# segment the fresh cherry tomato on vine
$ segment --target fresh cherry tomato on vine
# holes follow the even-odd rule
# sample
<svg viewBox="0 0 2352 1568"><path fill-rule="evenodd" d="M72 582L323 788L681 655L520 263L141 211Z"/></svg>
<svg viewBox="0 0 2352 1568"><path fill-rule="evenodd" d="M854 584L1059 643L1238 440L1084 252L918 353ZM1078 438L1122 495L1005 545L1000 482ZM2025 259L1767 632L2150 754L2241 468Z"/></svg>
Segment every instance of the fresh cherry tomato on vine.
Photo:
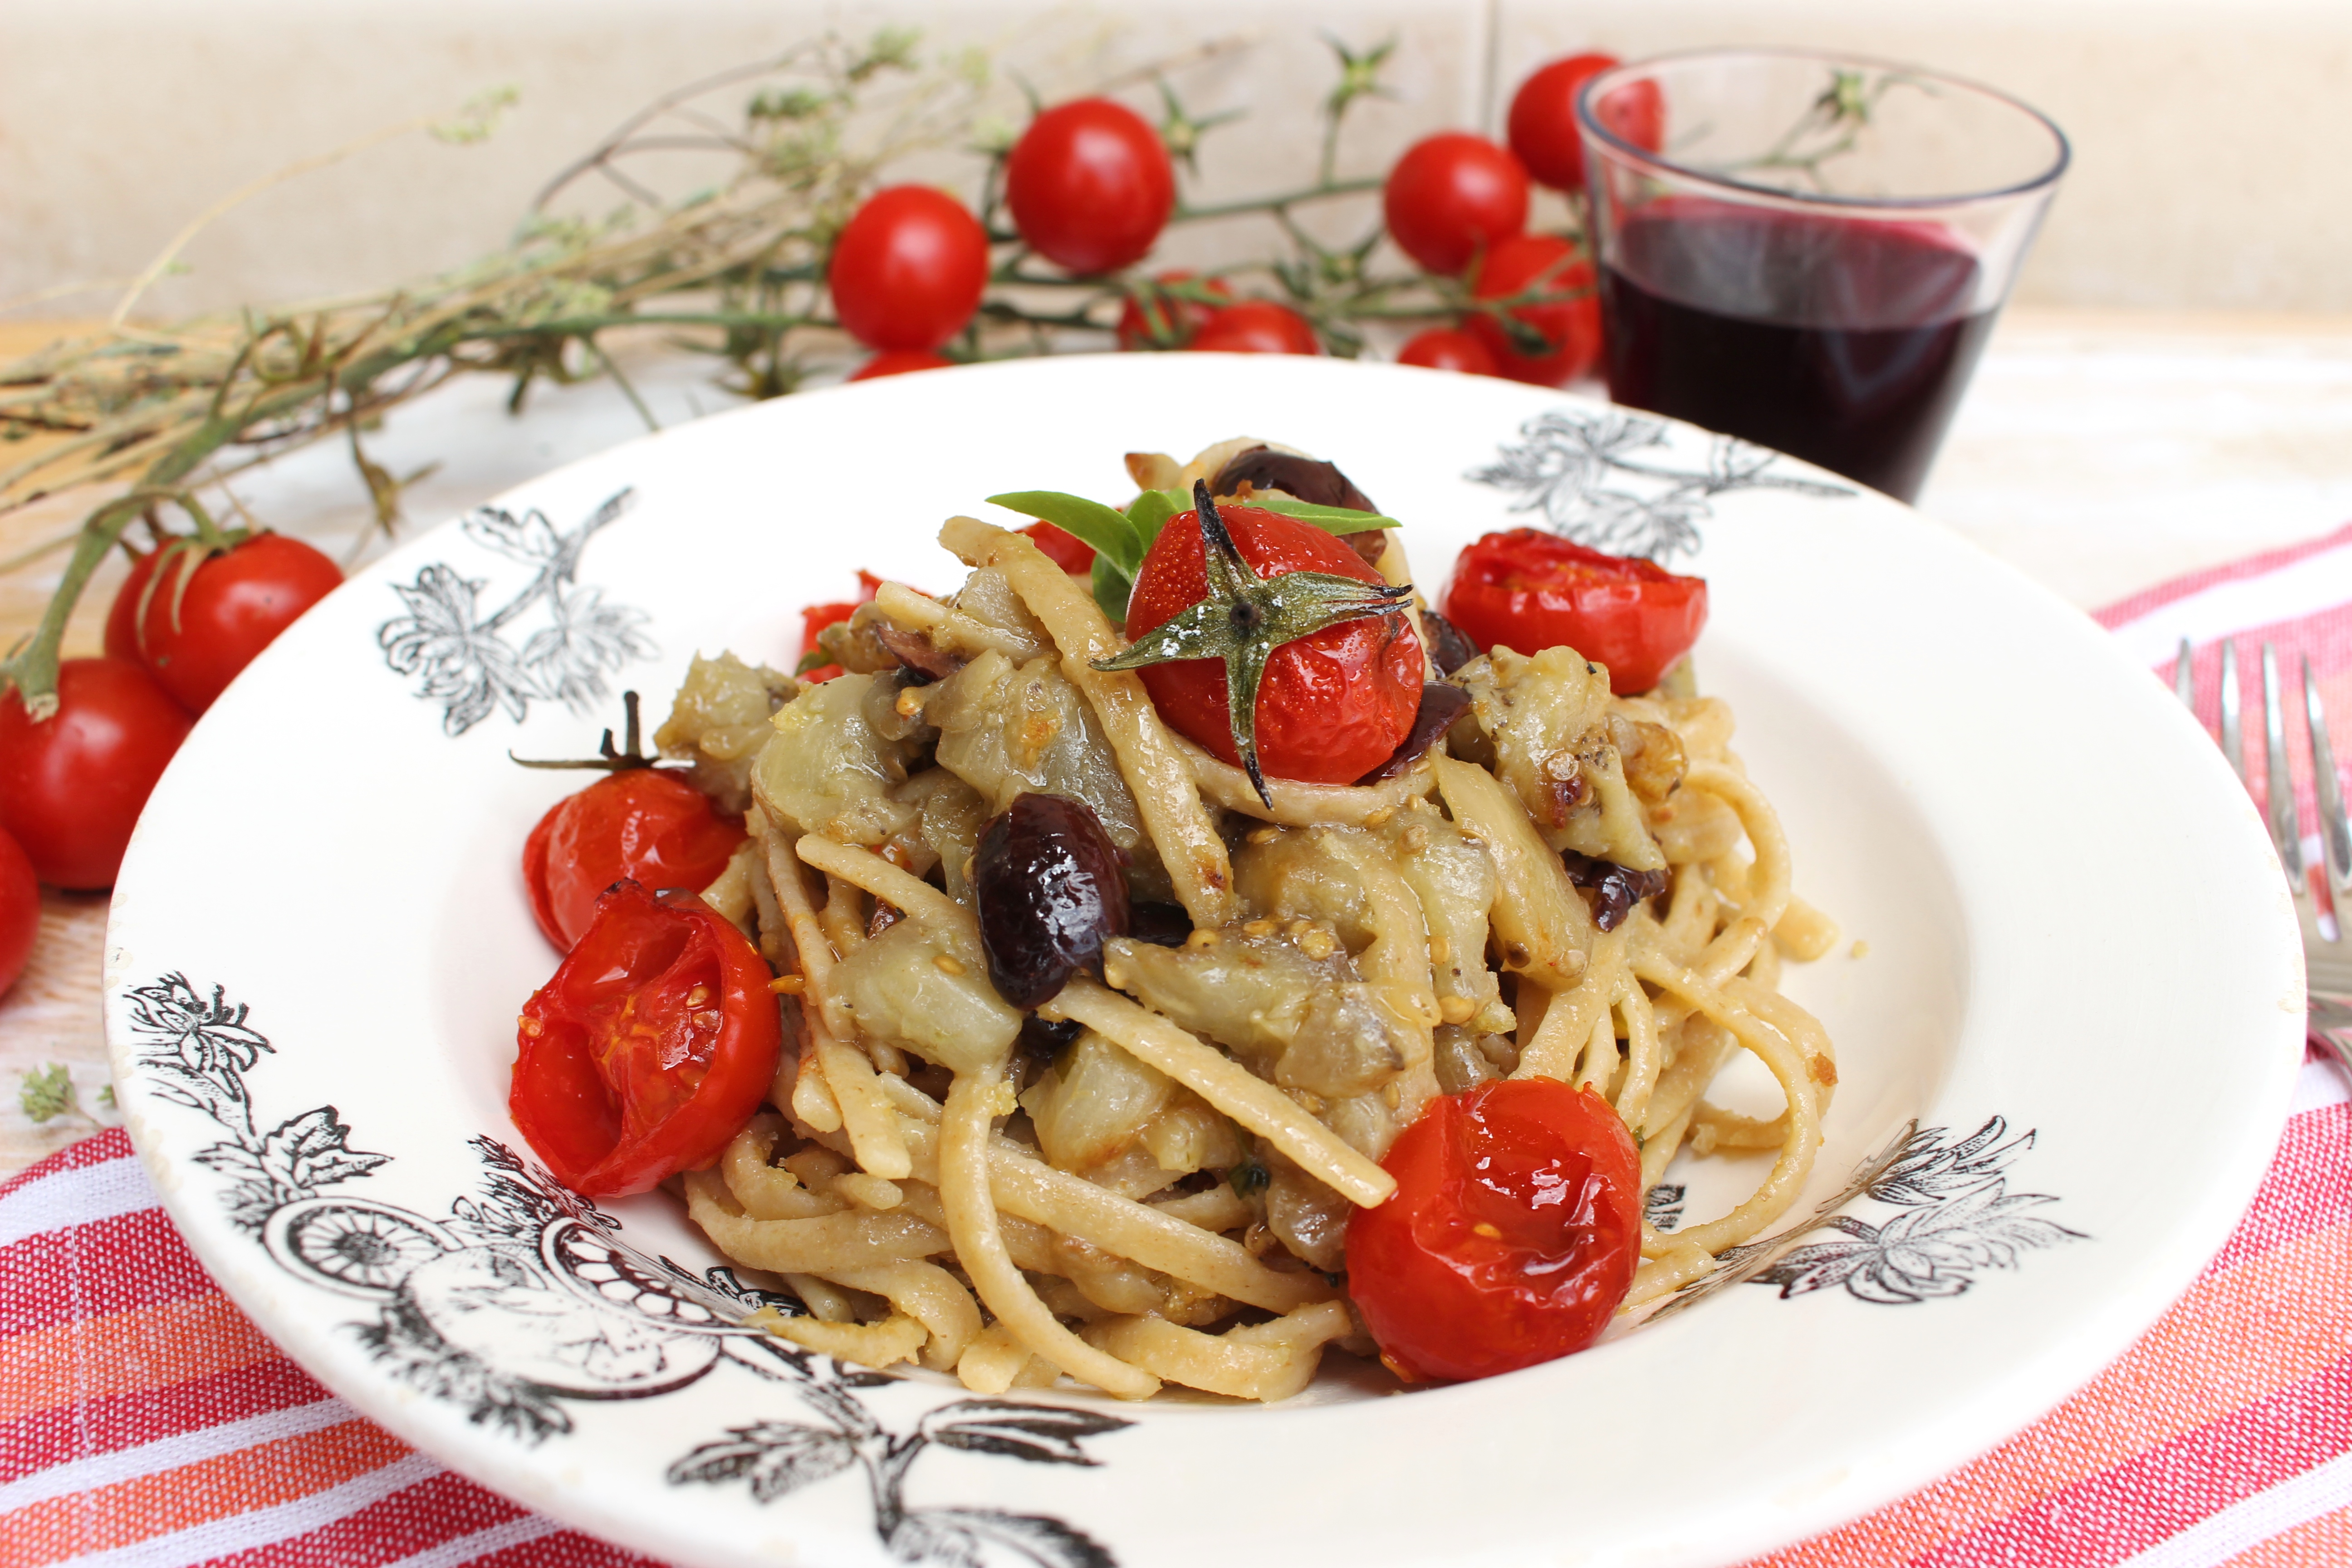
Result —
<svg viewBox="0 0 2352 1568"><path fill-rule="evenodd" d="M1586 175L1576 117L1576 100L1587 81L1621 63L1614 56L1589 52L1556 60L1538 68L1523 82L1513 98L1507 119L1507 139L1512 149L1536 182L1563 192L1582 190ZM1614 91L1600 110L1601 123L1637 146L1655 152L1662 142L1663 106L1654 82L1638 81Z"/></svg>
<svg viewBox="0 0 2352 1568"><path fill-rule="evenodd" d="M1507 313L1535 330L1552 346L1548 353L1519 353L1500 323L1486 314L1469 317L1465 329L1487 346L1504 377L1537 384L1559 386L1589 370L1600 355L1601 328L1597 299L1591 290L1592 268L1578 247L1552 236L1521 235L1504 239L1486 254L1477 271L1472 292L1479 300L1509 298L1541 288L1544 293L1584 291L1576 297L1515 307Z"/></svg>
<svg viewBox="0 0 2352 1568"><path fill-rule="evenodd" d="M1175 190L1172 163L1157 132L1139 115L1108 99L1087 99L1057 105L1036 116L1007 156L1004 172L1006 200L1018 232L1037 253L1076 274L1093 275L1126 267L1148 254L1174 207Z"/></svg>
<svg viewBox="0 0 2352 1568"><path fill-rule="evenodd" d="M657 896L634 881L624 881L598 899L593 921L548 982L523 1007L509 1105L518 1129L560 1182L585 1196L619 1196L646 1191L671 1173L709 1163L756 1110L770 1089L781 1046L781 1026L767 964L742 932L691 893Z"/></svg>
<svg viewBox="0 0 2352 1568"><path fill-rule="evenodd" d="M1081 575L1090 573L1096 553L1093 548L1066 531L1049 522L1040 521L1018 531L1032 540L1045 554L1069 574Z"/></svg>
<svg viewBox="0 0 2352 1568"><path fill-rule="evenodd" d="M979 222L956 198L932 187L910 184L879 190L858 208L836 239L828 269L828 280L840 324L861 342L884 350L933 350L962 330L981 302L990 272L989 238Z"/></svg>
<svg viewBox="0 0 2352 1568"><path fill-rule="evenodd" d="M534 915L543 933L561 950L569 950L590 924L600 895L615 882L630 879L654 888L699 890L717 879L747 836L740 823L719 818L706 796L680 777L650 768L633 768L608 774L557 804L541 817L526 842L522 866Z"/></svg>
<svg viewBox="0 0 2352 1568"><path fill-rule="evenodd" d="M1524 229L1528 214L1529 180L1511 151L1469 132L1444 132L1417 142L1400 158L1388 175L1382 197L1385 223L1391 238L1409 258L1432 273L1459 273L1475 256Z"/></svg>
<svg viewBox="0 0 2352 1568"><path fill-rule="evenodd" d="M1385 1204L1352 1215L1346 1244L1349 1293L1391 1368L1410 1382L1465 1381L1512 1371L1580 1351L1598 1338L1629 1289L1640 1259L1643 1191L1638 1151L1616 1112L1599 1095L1545 1078L1502 1080L1435 1100L1391 1147L1382 1164L1399 1184Z"/></svg>
<svg viewBox="0 0 2352 1568"><path fill-rule="evenodd" d="M0 994L5 994L23 972L34 946L39 923L40 898L37 875L28 858L14 837L0 830Z"/></svg>
<svg viewBox="0 0 2352 1568"><path fill-rule="evenodd" d="M858 599L812 605L803 609L803 635L800 649L803 660L819 649L819 634L830 626L847 621L860 605L874 599L882 579L861 568L857 574L861 590ZM802 669L802 678L817 681L828 680L845 672L836 663Z"/></svg>
<svg viewBox="0 0 2352 1568"><path fill-rule="evenodd" d="M1322 347L1310 323L1297 312L1275 301L1250 300L1218 309L1197 329L1189 346L1193 352L1205 352L1318 354Z"/></svg>
<svg viewBox="0 0 2352 1568"><path fill-rule="evenodd" d="M1400 351L1397 363L1475 374L1494 375L1500 374L1493 353L1483 342L1463 331L1441 328L1426 330L1408 341Z"/></svg>
<svg viewBox="0 0 2352 1568"><path fill-rule="evenodd" d="M1691 648L1706 621L1707 595L1705 579L1675 574L1647 560L1611 556L1539 530L1519 529L1486 535L1461 552L1444 602L1443 614L1484 650L1498 645L1529 655L1548 647L1565 646L1609 668L1612 691L1622 695L1648 690Z"/></svg>
<svg viewBox="0 0 2352 1568"><path fill-rule="evenodd" d="M35 723L18 690L0 698L0 826L15 837L41 880L66 889L103 889L112 884L134 825L156 781L193 725L190 717L139 663L115 658L64 660L58 670L57 713Z"/></svg>
<svg viewBox="0 0 2352 1568"><path fill-rule="evenodd" d="M1383 616L1340 623L1275 648L1266 664L1256 702L1255 742L1262 770L1269 776L1318 783L1353 783L1389 759L1410 731L1423 695L1423 659L1419 640L1403 616ZM1241 554L1261 579L1307 570L1379 584L1382 580L1344 540L1298 520L1249 506L1230 503L1216 508ZM1126 635L1135 640L1207 596L1202 540L1197 513L1187 510L1169 520L1140 565L1128 609ZM1240 761L1232 735L1223 663L1210 658L1149 666L1138 671L1161 716L1179 731L1230 764Z"/></svg>
<svg viewBox="0 0 2352 1568"><path fill-rule="evenodd" d="M849 382L860 382L909 373L951 367L957 363L929 350L886 350L874 355L845 378Z"/></svg>
<svg viewBox="0 0 2352 1568"><path fill-rule="evenodd" d="M1185 347L1220 307L1197 300L1154 293L1148 302L1141 292L1133 292L1125 301L1117 327L1118 339L1123 351ZM1159 274L1152 281L1160 286L1192 283L1202 292L1220 300L1231 300L1231 289L1221 280L1213 279L1195 283L1196 274L1188 270L1175 270Z"/></svg>
<svg viewBox="0 0 2352 1568"><path fill-rule="evenodd" d="M267 532L251 535L223 553L205 556L194 548L172 547L159 552L163 562L143 577L135 565L109 614L110 647L118 610L136 629L132 641L138 657L171 697L191 713L202 714L242 669L293 621L341 584L343 574L331 559L312 546L287 536ZM142 594L147 601L142 616L136 603Z"/></svg>
<svg viewBox="0 0 2352 1568"><path fill-rule="evenodd" d="M103 634L102 650L107 657L139 661L138 641L140 601L158 563L158 551L134 554L128 574L111 601Z"/></svg>

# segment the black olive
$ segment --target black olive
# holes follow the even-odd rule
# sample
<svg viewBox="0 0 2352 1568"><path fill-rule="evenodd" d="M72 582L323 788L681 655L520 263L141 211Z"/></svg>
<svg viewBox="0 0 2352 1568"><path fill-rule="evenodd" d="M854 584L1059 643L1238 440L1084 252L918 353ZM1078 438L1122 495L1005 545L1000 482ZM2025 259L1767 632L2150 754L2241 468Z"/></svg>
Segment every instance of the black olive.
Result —
<svg viewBox="0 0 2352 1568"><path fill-rule="evenodd" d="M1065 1048L1076 1040L1084 1026L1071 1020L1051 1022L1033 1014L1025 1016L1016 1042L1017 1052L1041 1068L1051 1065Z"/></svg>
<svg viewBox="0 0 2352 1568"><path fill-rule="evenodd" d="M982 941L992 983L1006 1002L1026 1012L1052 998L1078 969L1097 963L1104 941L1129 930L1129 902L1117 851L1090 806L1059 795L1024 794L984 826L978 843L972 882Z"/></svg>
<svg viewBox="0 0 2352 1568"><path fill-rule="evenodd" d="M1640 871L1567 849L1560 855L1572 884L1591 893L1594 922L1602 932L1612 931L1622 923L1634 903L1664 893L1668 878L1664 868Z"/></svg>
<svg viewBox="0 0 2352 1568"><path fill-rule="evenodd" d="M1460 689L1444 682L1425 682L1421 702L1409 734L1389 760L1357 782L1360 784L1375 784L1402 774L1442 737L1470 705L1469 696Z"/></svg>
<svg viewBox="0 0 2352 1568"><path fill-rule="evenodd" d="M1235 455L1210 484L1213 497L1234 495L1244 482L1259 489L1277 489L1310 504L1377 513L1379 508L1332 463L1279 452L1262 446ZM1382 531L1365 530L1341 537L1370 565L1377 566L1388 542Z"/></svg>
<svg viewBox="0 0 2352 1568"><path fill-rule="evenodd" d="M1189 914L1179 905L1152 901L1139 901L1132 906L1129 935L1139 941L1165 947L1181 947L1193 930Z"/></svg>
<svg viewBox="0 0 2352 1568"><path fill-rule="evenodd" d="M1424 608L1422 613L1425 639L1433 663L1441 672L1450 676L1478 656L1481 651L1472 640L1449 620L1435 611Z"/></svg>

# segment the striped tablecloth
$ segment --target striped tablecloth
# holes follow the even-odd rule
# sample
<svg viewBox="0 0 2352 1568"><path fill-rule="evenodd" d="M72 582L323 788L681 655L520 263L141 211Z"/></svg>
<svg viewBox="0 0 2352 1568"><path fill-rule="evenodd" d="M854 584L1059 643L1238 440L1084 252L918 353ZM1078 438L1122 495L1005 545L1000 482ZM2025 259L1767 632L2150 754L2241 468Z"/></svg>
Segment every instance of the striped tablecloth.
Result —
<svg viewBox="0 0 2352 1568"><path fill-rule="evenodd" d="M451 1474L365 1420L289 1363L218 1291L180 1243L119 1131L79 1143L0 1187L0 1568L72 1563L89 1568L234 1564L240 1568L598 1568L647 1561L555 1524ZM2042 1422L1928 1489L1843 1529L1760 1560L1773 1568L2334 1568L2352 1562L2352 1110L2339 1074L2307 1062L2273 1166L2242 1226L2188 1295L2116 1363ZM2310 657L2332 707L2352 719L2352 526L2335 535L2157 588L2101 615L2136 655L2167 670L2182 635L2200 645L2200 684L2210 711L2221 637ZM2295 768L2310 825L2307 747L2297 742Z"/></svg>

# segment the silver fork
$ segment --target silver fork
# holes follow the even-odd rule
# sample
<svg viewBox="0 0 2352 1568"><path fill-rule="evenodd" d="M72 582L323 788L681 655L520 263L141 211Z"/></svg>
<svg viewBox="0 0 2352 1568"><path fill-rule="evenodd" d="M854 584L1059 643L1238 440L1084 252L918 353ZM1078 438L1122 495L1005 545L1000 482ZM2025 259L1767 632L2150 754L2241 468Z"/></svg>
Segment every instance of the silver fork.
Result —
<svg viewBox="0 0 2352 1568"><path fill-rule="evenodd" d="M2347 1074L2352 1074L2352 944L2343 941L2342 921L2352 894L2352 828L2330 743L2326 714L2306 656L2301 662L2304 714L2314 763L2316 805L2320 820L2320 866L2306 868L2287 753L2285 704L2281 701L2276 660L2272 644L2261 645L2263 726L2265 752L2268 826L2294 897L2304 940L2311 1035L2327 1043ZM2246 773L2244 733L2234 638L2221 644L2220 744L2243 784ZM2191 643L2182 638L2173 677L2176 695L2194 710ZM2321 910L2319 894L2324 887L2332 908Z"/></svg>

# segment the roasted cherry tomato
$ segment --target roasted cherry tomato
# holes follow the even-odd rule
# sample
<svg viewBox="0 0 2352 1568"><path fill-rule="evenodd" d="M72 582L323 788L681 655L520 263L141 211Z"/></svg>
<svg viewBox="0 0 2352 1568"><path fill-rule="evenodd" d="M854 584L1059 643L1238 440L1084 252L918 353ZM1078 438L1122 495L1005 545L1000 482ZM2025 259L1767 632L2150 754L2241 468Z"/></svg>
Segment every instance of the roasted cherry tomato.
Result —
<svg viewBox="0 0 2352 1568"><path fill-rule="evenodd" d="M1157 131L1133 111L1107 99L1087 99L1062 104L1038 114L1008 154L1004 170L1006 201L1020 236L1040 255L1076 274L1092 275L1128 266L1149 252L1174 207L1173 165Z"/></svg>
<svg viewBox="0 0 2352 1568"><path fill-rule="evenodd" d="M1255 740L1261 767L1268 776L1319 783L1352 783L1388 760L1411 729L1421 701L1423 661L1419 640L1402 615L1347 621L1276 647L1266 663L1256 702ZM1300 521L1249 506L1230 503L1217 508L1241 554L1262 580L1296 571L1311 571L1377 584L1383 581L1344 540ZM1141 563L1128 609L1126 634L1133 640L1170 620L1207 595L1198 513L1188 511L1170 519ZM1138 671L1161 716L1178 731L1228 763L1240 763L1232 735L1223 663L1212 658L1149 666Z"/></svg>
<svg viewBox="0 0 2352 1568"><path fill-rule="evenodd" d="M1275 301L1250 300L1216 310L1193 335L1189 348L1197 352L1318 354L1322 349L1312 325L1297 312Z"/></svg>
<svg viewBox="0 0 2352 1568"><path fill-rule="evenodd" d="M1034 542L1041 551L1069 574L1086 574L1091 571L1096 553L1093 548L1066 531L1049 522L1040 521L1018 531Z"/></svg>
<svg viewBox="0 0 2352 1568"><path fill-rule="evenodd" d="M331 559L308 543L275 533L257 533L221 553L206 556L195 550L175 548L164 552L161 566L143 577L136 566L118 595L115 608L135 620L135 654L174 700L192 714L205 711L236 675L295 619L341 584L343 574ZM110 610L109 632L114 631L115 610ZM146 599L143 615L139 615L137 600Z"/></svg>
<svg viewBox="0 0 2352 1568"><path fill-rule="evenodd" d="M14 837L0 830L0 994L6 993L25 969L37 939L40 911L40 898L37 875L28 858Z"/></svg>
<svg viewBox="0 0 2352 1568"><path fill-rule="evenodd" d="M859 382L916 372L952 367L957 363L929 350L887 350L876 354L845 378L849 382Z"/></svg>
<svg viewBox="0 0 2352 1568"><path fill-rule="evenodd" d="M1475 374L1495 375L1499 374L1494 355L1483 342L1463 331L1440 328L1423 331L1407 342L1399 352L1397 363Z"/></svg>
<svg viewBox="0 0 2352 1568"><path fill-rule="evenodd" d="M1199 300L1131 291L1122 309L1117 327L1118 338L1122 350L1184 348L1219 307ZM1152 282L1159 285L1195 283L1196 275L1190 270L1175 270L1158 274ZM1230 300L1232 292L1222 280L1212 279L1195 285L1201 291L1220 300Z"/></svg>
<svg viewBox="0 0 2352 1568"><path fill-rule="evenodd" d="M17 690L0 698L0 826L16 837L42 881L66 889L102 889L111 885L137 818L161 773L191 728L192 720L141 665L116 658L64 660L58 679L58 711L37 724Z"/></svg>
<svg viewBox="0 0 2352 1568"><path fill-rule="evenodd" d="M1552 346L1549 353L1532 354L1519 353L1499 322L1485 313L1469 318L1466 329L1488 347L1502 376L1531 384L1559 386L1591 369L1601 351L1601 322L1597 300L1591 290L1592 268L1576 247L1552 236L1521 235L1504 239L1486 254L1477 271L1472 292L1479 300L1505 299L1535 290L1575 297L1517 306L1507 313L1534 329Z"/></svg>
<svg viewBox="0 0 2352 1568"><path fill-rule="evenodd" d="M803 661L819 648L819 635L827 627L848 620L860 605L874 599L882 579L862 569L857 573L861 592L856 600L823 603L806 606L800 612L804 626L800 653ZM824 681L845 673L838 664L828 664L802 669L802 678L814 681Z"/></svg>
<svg viewBox="0 0 2352 1568"><path fill-rule="evenodd" d="M600 897L593 922L548 982L524 1005L509 1104L516 1127L560 1181L583 1195L596 1197L642 1193L673 1173L707 1164L754 1112L770 1089L780 1049L782 1028L766 964L747 937L692 893L656 896L636 882L621 882Z"/></svg>
<svg viewBox="0 0 2352 1568"><path fill-rule="evenodd" d="M1538 530L1525 528L1486 535L1462 552L1445 597L1443 614L1485 650L1499 645L1530 655L1543 648L1563 645L1609 668L1612 692L1625 694L1647 690L1693 646L1706 620L1707 601L1705 579L1675 574L1647 560L1611 556Z"/></svg>
<svg viewBox="0 0 2352 1568"><path fill-rule="evenodd" d="M1582 1350L1599 1336L1630 1288L1640 1259L1642 1205L1640 1158L1633 1141L1610 1105L1598 1095L1545 1078L1507 1079L1434 1100L1392 1145L1382 1165L1399 1183L1388 1202L1351 1215L1346 1246L1349 1293L1391 1368L1410 1382L1465 1381L1512 1371Z"/></svg>
<svg viewBox="0 0 2352 1568"><path fill-rule="evenodd" d="M1383 188L1383 211L1389 235L1404 253L1429 272L1457 274L1477 255L1523 230L1528 212L1528 176L1512 152L1482 137L1464 132L1443 132L1410 147L1392 168Z"/></svg>
<svg viewBox="0 0 2352 1568"><path fill-rule="evenodd" d="M618 880L633 879L656 889L702 889L718 878L747 835L740 824L718 817L705 795L677 775L649 768L633 768L608 774L557 804L541 817L526 842L522 865L535 918L543 932L559 949L569 950L589 925L602 892Z"/></svg>
<svg viewBox="0 0 2352 1568"><path fill-rule="evenodd" d="M1517 90L1508 111L1507 134L1509 145L1535 181L1563 192L1582 190L1585 181L1581 147L1576 121L1576 98L1588 80L1621 63L1614 56L1589 52L1553 61L1534 71ZM1657 97L1654 83L1635 84L1647 89L1653 104ZM1658 144L1654 139L1636 142L1654 151Z"/></svg>
<svg viewBox="0 0 2352 1568"><path fill-rule="evenodd" d="M962 330L981 302L990 270L989 238L978 220L955 198L930 186L908 184L881 189L861 205L837 237L828 268L828 280L840 325L858 340L880 350L933 350Z"/></svg>

